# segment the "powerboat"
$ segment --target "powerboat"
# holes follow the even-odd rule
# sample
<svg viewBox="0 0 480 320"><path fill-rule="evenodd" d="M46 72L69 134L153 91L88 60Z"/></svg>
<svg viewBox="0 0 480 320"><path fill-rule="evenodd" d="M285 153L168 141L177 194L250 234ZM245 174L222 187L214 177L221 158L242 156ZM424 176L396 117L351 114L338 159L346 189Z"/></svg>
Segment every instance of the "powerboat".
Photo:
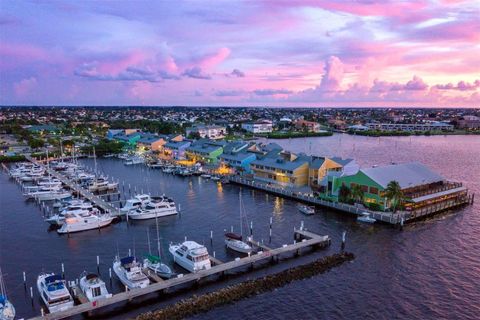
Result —
<svg viewBox="0 0 480 320"><path fill-rule="evenodd" d="M145 159L139 156L135 156L133 157L127 158L124 163L124 165L132 165L141 164L145 162Z"/></svg>
<svg viewBox="0 0 480 320"><path fill-rule="evenodd" d="M377 220L371 217L370 218L370 213L367 212L363 212L357 217L357 221L367 223L375 223L376 221Z"/></svg>
<svg viewBox="0 0 480 320"><path fill-rule="evenodd" d="M127 200L125 204L120 210L122 212L127 213L134 210L138 209L145 205L150 201L151 201L151 197L149 195L145 194L139 194L141 195L137 195L132 198Z"/></svg>
<svg viewBox="0 0 480 320"><path fill-rule="evenodd" d="M96 215L87 211L88 212L74 213L66 214L61 228L56 231L61 234L97 229L110 225L114 218L110 214Z"/></svg>
<svg viewBox="0 0 480 320"><path fill-rule="evenodd" d="M56 225L61 226L63 225L65 220L65 216L67 216L73 214L79 214L92 213L96 215L100 215L100 211L96 208L94 208L90 203L86 203L88 204L77 206L70 206L65 209L61 210L58 214L52 215L45 219L45 223L46 222L52 225Z"/></svg>
<svg viewBox="0 0 480 320"><path fill-rule="evenodd" d="M37 281L37 288L40 295L43 301L47 307L50 313L52 313L67 310L74 306L74 301L70 293L66 287L65 280L62 279L62 277L53 273L43 273L38 276Z"/></svg>
<svg viewBox="0 0 480 320"><path fill-rule="evenodd" d="M3 280L3 276L0 268L0 320L13 320L15 316L16 312L16 311L12 303L8 300L5 286Z"/></svg>
<svg viewBox="0 0 480 320"><path fill-rule="evenodd" d="M72 197L71 193L63 189L56 187L40 187L40 188L32 192L28 192L24 195L29 199L33 199L41 201L46 201L59 200L66 199Z"/></svg>
<svg viewBox="0 0 480 320"><path fill-rule="evenodd" d="M174 274L169 266L161 262L161 260L159 256L148 254L143 261L143 267L148 269L154 272L159 276L162 278L166 279L170 279Z"/></svg>
<svg viewBox="0 0 480 320"><path fill-rule="evenodd" d="M205 174L201 174L201 177L205 179L210 179L211 177L211 175L204 173Z"/></svg>
<svg viewBox="0 0 480 320"><path fill-rule="evenodd" d="M160 217L177 214L177 209L174 201L167 197L164 196L160 197L152 197L150 201L142 207L133 211L127 213L129 219L140 220L150 219Z"/></svg>
<svg viewBox="0 0 480 320"><path fill-rule="evenodd" d="M202 270L207 270L211 268L211 262L209 256L208 251L206 247L197 243L193 241L186 241L181 244L171 244L169 247L169 251L172 255L175 262L187 270L193 273L198 272Z"/></svg>
<svg viewBox="0 0 480 320"><path fill-rule="evenodd" d="M315 214L315 208L312 206L303 205L299 204L298 206L297 204L297 209L302 213L306 215L311 215Z"/></svg>
<svg viewBox="0 0 480 320"><path fill-rule="evenodd" d="M84 272L80 277L79 284L80 289L85 295L89 301L96 301L109 298L113 295L108 292L104 281L97 275L92 273L88 273Z"/></svg>
<svg viewBox="0 0 480 320"><path fill-rule="evenodd" d="M128 256L120 259L117 257L113 264L113 269L115 273L122 283L130 289L141 288L147 287L150 283L150 281L146 275L142 272L140 263L136 261L135 257L131 256Z"/></svg>
<svg viewBox="0 0 480 320"><path fill-rule="evenodd" d="M241 253L245 253L247 254L249 253L253 250L251 246L242 240L242 236L234 233L226 233L225 236L225 243L226 247L230 249Z"/></svg>

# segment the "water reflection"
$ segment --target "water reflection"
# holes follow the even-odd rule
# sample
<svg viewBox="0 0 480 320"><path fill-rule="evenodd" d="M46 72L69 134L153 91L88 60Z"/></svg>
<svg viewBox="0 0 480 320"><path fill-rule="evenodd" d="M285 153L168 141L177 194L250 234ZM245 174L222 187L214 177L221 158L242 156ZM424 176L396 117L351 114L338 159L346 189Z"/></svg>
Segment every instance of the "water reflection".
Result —
<svg viewBox="0 0 480 320"><path fill-rule="evenodd" d="M282 215L283 211L284 201L284 199L279 197L276 197L274 201L274 205L273 212L274 215L278 216Z"/></svg>

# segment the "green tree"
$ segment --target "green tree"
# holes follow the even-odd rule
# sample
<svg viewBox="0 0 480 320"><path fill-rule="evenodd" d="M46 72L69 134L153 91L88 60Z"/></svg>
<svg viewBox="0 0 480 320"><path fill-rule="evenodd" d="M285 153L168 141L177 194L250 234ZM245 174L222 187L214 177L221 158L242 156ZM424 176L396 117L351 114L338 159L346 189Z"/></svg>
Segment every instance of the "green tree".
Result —
<svg viewBox="0 0 480 320"><path fill-rule="evenodd" d="M361 187L360 185L353 185L351 189L351 196L354 201L358 203L363 203L364 196L364 192Z"/></svg>
<svg viewBox="0 0 480 320"><path fill-rule="evenodd" d="M385 195L386 197L390 202L393 208L393 212L396 212L397 207L402 203L404 199L404 195L399 183L397 183L399 182L394 180L389 182L386 189L385 190Z"/></svg>

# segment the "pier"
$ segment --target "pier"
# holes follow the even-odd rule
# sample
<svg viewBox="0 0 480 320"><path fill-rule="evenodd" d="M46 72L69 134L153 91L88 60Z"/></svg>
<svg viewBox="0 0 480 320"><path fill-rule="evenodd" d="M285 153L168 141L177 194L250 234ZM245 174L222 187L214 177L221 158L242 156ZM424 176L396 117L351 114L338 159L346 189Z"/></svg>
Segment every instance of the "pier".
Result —
<svg viewBox="0 0 480 320"><path fill-rule="evenodd" d="M67 178L61 174L49 168L42 163L36 160L30 156L26 155L25 158L29 161L35 164L44 168L50 175L54 177L60 181L71 190L85 198L104 211L104 212L109 213L113 216L121 216L122 214L120 210L116 207L101 198L101 195L96 195L82 187L75 182Z"/></svg>
<svg viewBox="0 0 480 320"><path fill-rule="evenodd" d="M404 223L429 216L442 211L464 205L473 204L474 199L474 195L469 195L463 200L451 200L429 206L411 211L383 212L377 211L373 211L367 208L360 208L356 206L344 203L327 201L314 196L313 194L308 194L294 191L277 186L272 186L265 183L244 178L237 176L231 176L229 179L230 182L245 186L302 202L311 205L325 207L335 210L357 215L368 213L371 218L388 224L397 225L401 225ZM456 191L455 188L450 191Z"/></svg>
<svg viewBox="0 0 480 320"><path fill-rule="evenodd" d="M36 317L30 319L35 320L47 319L50 320L57 319L61 319L89 312L104 307L118 303L124 302L142 296L157 292L164 292L177 286L190 283L197 283L204 279L214 276L221 276L235 269L247 267L249 271L255 263L277 261L283 256L290 255L298 255L302 249L311 248L313 249L330 245L331 241L329 236L322 236L302 229L294 229L295 238L303 240L296 241L292 244L286 244L281 247L265 251L261 251L242 258L238 258L232 261L216 264L209 269L200 271L196 273L181 274L172 279L155 281L145 288L131 290L113 295L112 297L94 302L87 302L81 303L67 310Z"/></svg>

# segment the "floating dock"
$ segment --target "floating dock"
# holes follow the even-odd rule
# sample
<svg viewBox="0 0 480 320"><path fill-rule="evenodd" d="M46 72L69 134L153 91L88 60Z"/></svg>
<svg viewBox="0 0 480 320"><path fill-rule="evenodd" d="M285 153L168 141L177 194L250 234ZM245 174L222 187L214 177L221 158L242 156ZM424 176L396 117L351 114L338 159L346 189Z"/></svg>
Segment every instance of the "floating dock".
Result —
<svg viewBox="0 0 480 320"><path fill-rule="evenodd" d="M38 161L27 155L25 158L29 161L37 165L42 167L52 176L56 178L62 182L66 186L71 190L75 192L91 202L105 212L109 213L113 216L118 216L122 215L121 211L116 207L102 199L100 195L96 195L82 187L75 182L67 178L63 175L47 167L42 163Z"/></svg>
<svg viewBox="0 0 480 320"><path fill-rule="evenodd" d="M95 303L87 302L79 304L70 309L33 318L35 320L47 319L49 320L66 318L84 313L88 313L100 308L130 300L142 296L157 292L165 292L179 285L191 283L197 283L204 279L214 276L221 276L235 269L246 267L251 267L256 263L272 261L279 261L281 257L290 254L299 254L302 249L309 248L317 248L329 246L331 241L329 236L323 236L301 229L294 229L294 238L300 240L290 244L286 244L281 247L265 251L261 251L242 258L238 258L232 261L216 264L208 270L203 270L196 273L181 274L174 278L166 280L153 281L150 285L145 288L131 290L113 295L111 298L100 300Z"/></svg>

